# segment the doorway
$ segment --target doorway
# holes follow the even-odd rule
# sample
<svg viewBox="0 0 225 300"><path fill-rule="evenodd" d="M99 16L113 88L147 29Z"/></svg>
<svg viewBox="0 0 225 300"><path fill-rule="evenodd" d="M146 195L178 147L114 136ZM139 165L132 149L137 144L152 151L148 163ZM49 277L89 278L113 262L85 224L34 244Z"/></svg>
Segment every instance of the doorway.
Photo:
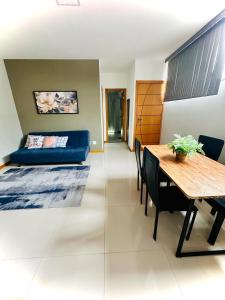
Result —
<svg viewBox="0 0 225 300"><path fill-rule="evenodd" d="M113 143L117 143L121 142L126 141L126 89L106 89L106 98L106 142Z"/></svg>

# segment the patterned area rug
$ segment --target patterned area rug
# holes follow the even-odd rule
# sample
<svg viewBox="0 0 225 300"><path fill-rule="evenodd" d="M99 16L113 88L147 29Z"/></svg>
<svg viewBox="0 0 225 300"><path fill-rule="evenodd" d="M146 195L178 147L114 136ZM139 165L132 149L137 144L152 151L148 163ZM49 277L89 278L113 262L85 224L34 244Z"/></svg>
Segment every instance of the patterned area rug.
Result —
<svg viewBox="0 0 225 300"><path fill-rule="evenodd" d="M90 168L89 166L65 166L61 167L52 167L18 168L12 168L0 175L0 209L3 210L22 209L33 208L43 208L76 207L80 206Z"/></svg>

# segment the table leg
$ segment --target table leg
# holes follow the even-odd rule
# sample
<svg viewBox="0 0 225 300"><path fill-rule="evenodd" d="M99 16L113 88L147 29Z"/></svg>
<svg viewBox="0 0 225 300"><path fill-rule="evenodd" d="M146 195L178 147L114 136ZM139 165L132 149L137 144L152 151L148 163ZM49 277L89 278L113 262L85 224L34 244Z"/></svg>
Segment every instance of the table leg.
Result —
<svg viewBox="0 0 225 300"><path fill-rule="evenodd" d="M223 255L225 254L225 250L214 250L198 251L194 251L182 252L183 244L187 233L188 227L189 222L193 207L194 203L194 200L190 200L190 204L187 212L185 217L181 233L177 248L176 255L176 257L189 257L198 256L217 255ZM219 220L218 224L215 225L217 229L220 228L220 224L221 220ZM215 238L215 232L214 229L211 237L212 239Z"/></svg>
<svg viewBox="0 0 225 300"><path fill-rule="evenodd" d="M176 257L182 257L182 249L183 245L187 232L190 218L193 208L194 204L194 200L190 200L190 202L188 210L185 217L181 233L177 248L176 255Z"/></svg>
<svg viewBox="0 0 225 300"><path fill-rule="evenodd" d="M214 245L220 230L222 226L224 220L224 216L221 214L219 213L218 212L212 228L208 239L208 243L212 245Z"/></svg>

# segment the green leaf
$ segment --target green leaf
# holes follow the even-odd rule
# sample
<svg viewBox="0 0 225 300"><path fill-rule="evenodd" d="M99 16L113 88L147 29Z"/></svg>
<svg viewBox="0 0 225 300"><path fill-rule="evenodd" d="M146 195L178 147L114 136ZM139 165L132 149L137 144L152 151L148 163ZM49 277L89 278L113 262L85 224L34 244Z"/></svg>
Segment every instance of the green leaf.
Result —
<svg viewBox="0 0 225 300"><path fill-rule="evenodd" d="M169 149L170 149L174 152L190 155L192 155L198 152L198 153L205 154L203 150L202 151L203 144L198 142L192 135L182 136L178 134L174 134L175 138L172 142L168 144Z"/></svg>

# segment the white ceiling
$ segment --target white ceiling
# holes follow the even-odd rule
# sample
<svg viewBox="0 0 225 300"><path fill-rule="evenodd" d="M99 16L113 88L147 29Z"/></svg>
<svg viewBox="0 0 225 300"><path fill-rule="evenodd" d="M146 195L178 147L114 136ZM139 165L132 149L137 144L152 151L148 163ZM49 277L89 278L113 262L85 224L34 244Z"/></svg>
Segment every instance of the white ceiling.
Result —
<svg viewBox="0 0 225 300"><path fill-rule="evenodd" d="M0 0L0 58L19 58L48 59L101 58L104 71L112 71L116 69L125 67L136 57L145 55L165 57L185 41L225 7L225 0L134 0L80 0L81 7L56 6L55 0Z"/></svg>

